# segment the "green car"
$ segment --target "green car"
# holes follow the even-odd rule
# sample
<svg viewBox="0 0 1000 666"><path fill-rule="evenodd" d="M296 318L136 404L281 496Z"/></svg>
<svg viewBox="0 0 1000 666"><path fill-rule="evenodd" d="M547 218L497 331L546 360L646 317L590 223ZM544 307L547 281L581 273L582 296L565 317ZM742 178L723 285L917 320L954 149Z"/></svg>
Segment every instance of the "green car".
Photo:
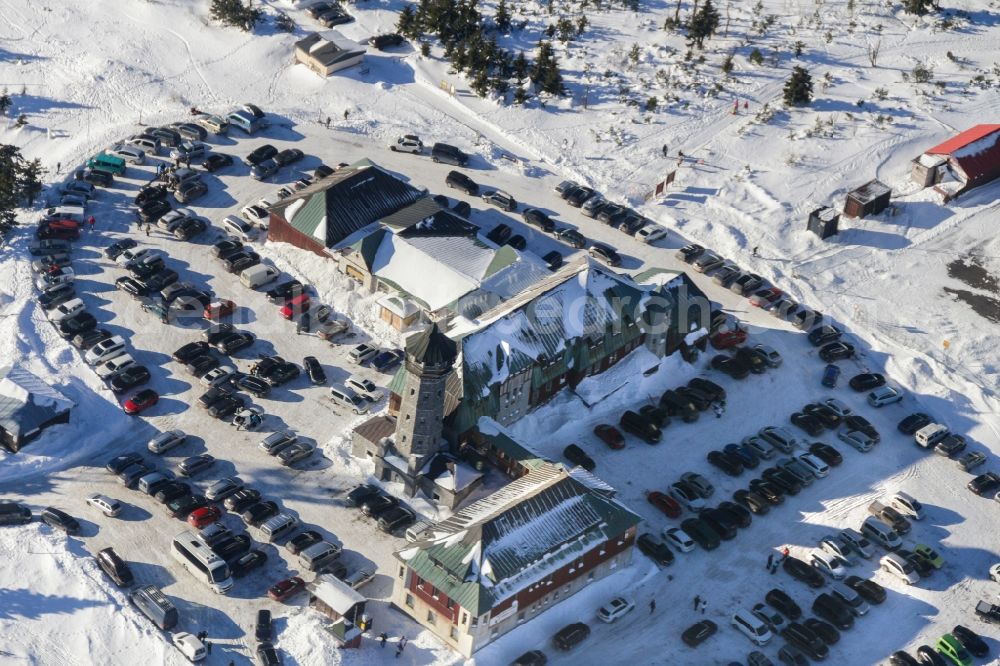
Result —
<svg viewBox="0 0 1000 666"><path fill-rule="evenodd" d="M925 560L936 569L941 569L944 565L945 561L934 549L924 544L919 544L914 547L914 553Z"/></svg>
<svg viewBox="0 0 1000 666"><path fill-rule="evenodd" d="M958 666L972 666L973 661L969 654L959 641L950 633L939 638L935 647L940 654L949 659Z"/></svg>

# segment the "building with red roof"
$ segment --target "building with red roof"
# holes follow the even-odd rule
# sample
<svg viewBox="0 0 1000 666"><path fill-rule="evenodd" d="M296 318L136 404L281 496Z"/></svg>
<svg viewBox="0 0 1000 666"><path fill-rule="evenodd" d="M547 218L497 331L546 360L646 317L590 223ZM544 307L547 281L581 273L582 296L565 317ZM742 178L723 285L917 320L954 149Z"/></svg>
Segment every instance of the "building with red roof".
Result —
<svg viewBox="0 0 1000 666"><path fill-rule="evenodd" d="M932 186L948 200L969 189L983 185L1000 177L1000 124L982 124L975 126L928 150L912 162L911 179L925 187Z"/></svg>

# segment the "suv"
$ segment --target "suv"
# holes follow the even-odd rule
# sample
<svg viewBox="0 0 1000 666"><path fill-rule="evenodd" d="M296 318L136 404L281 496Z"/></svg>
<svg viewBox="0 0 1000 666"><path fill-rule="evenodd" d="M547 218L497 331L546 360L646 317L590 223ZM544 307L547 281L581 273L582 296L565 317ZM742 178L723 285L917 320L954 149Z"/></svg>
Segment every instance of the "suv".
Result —
<svg viewBox="0 0 1000 666"><path fill-rule="evenodd" d="M482 198L484 202L492 204L508 212L514 212L517 208L517 201L509 194L500 190L493 190L483 193Z"/></svg>
<svg viewBox="0 0 1000 666"><path fill-rule="evenodd" d="M463 173L456 171L450 171L447 175L445 181L446 185L451 188L455 188L463 191L470 196L476 196L479 192L479 185Z"/></svg>
<svg viewBox="0 0 1000 666"><path fill-rule="evenodd" d="M407 152L420 155L423 151L423 145L421 140L416 135L403 135L393 143L389 145L391 151Z"/></svg>
<svg viewBox="0 0 1000 666"><path fill-rule="evenodd" d="M590 627L584 623L578 622L567 625L557 632L553 638L553 643L557 649L564 651L571 649L589 637L590 633Z"/></svg>
<svg viewBox="0 0 1000 666"><path fill-rule="evenodd" d="M439 164L439 162L463 167L467 165L469 158L467 155L457 148L448 144L440 143L435 143L431 152L432 161Z"/></svg>

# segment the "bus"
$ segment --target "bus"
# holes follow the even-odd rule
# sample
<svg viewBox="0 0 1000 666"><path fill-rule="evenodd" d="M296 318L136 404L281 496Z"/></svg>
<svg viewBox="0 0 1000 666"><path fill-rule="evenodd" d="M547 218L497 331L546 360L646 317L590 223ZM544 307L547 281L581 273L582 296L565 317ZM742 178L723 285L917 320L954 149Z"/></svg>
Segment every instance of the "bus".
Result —
<svg viewBox="0 0 1000 666"><path fill-rule="evenodd" d="M189 531L184 531L173 538L171 551L175 559L194 576L212 588L216 593L225 594L233 587L234 583L227 563L215 553L206 545L200 541Z"/></svg>

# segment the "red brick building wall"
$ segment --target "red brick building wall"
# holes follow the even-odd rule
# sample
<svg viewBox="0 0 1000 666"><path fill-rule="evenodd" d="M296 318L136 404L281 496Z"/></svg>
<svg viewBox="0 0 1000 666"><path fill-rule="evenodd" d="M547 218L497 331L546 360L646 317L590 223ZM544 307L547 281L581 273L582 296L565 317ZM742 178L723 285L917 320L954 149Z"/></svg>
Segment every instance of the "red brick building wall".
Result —
<svg viewBox="0 0 1000 666"><path fill-rule="evenodd" d="M279 215L271 213L269 222L268 235L268 240L274 242L284 242L315 253L321 256L329 258L324 244L298 230L292 226Z"/></svg>
<svg viewBox="0 0 1000 666"><path fill-rule="evenodd" d="M460 606L454 602L441 591L436 589L428 582L420 578L415 572L411 574L409 587L410 591L424 603L433 609L440 616L454 624L458 624L458 614Z"/></svg>

